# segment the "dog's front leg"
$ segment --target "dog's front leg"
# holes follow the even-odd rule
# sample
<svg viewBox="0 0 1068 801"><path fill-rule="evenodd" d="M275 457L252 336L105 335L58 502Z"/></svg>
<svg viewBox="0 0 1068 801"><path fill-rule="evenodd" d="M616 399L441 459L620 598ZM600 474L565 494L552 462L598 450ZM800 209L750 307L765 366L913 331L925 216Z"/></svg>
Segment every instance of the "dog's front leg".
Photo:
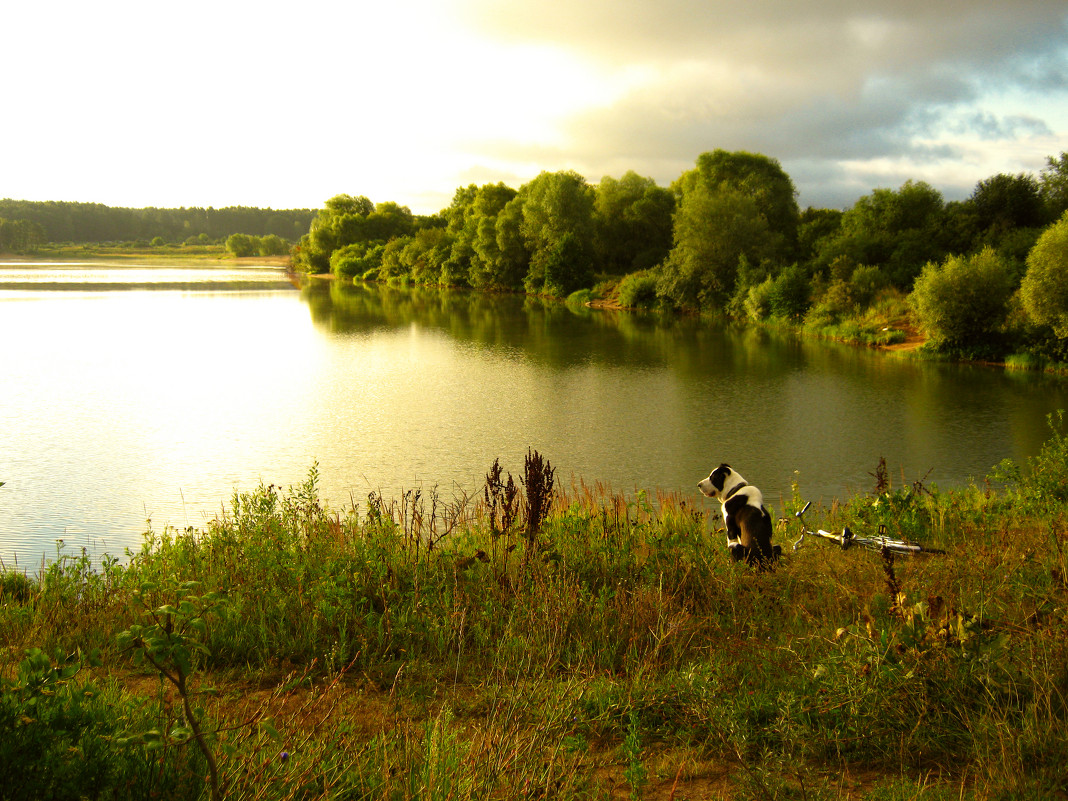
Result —
<svg viewBox="0 0 1068 801"><path fill-rule="evenodd" d="M726 522L727 526L727 532L726 543L732 562L744 561L747 557L747 550L742 544L740 540L741 531L739 526L731 520L729 518Z"/></svg>

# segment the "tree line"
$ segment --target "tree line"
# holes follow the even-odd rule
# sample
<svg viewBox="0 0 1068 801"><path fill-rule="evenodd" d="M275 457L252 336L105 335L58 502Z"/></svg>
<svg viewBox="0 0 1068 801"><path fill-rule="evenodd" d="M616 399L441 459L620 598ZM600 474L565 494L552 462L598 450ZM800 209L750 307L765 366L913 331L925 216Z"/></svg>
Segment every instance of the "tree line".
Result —
<svg viewBox="0 0 1068 801"><path fill-rule="evenodd" d="M980 181L968 199L948 202L929 183L908 180L897 189L877 188L847 209L799 208L795 186L777 160L753 152L717 150L700 155L693 166L666 188L633 172L591 184L573 171L544 172L517 190L500 183L458 188L450 205L435 215L420 217L395 203L373 203L364 196L339 195L328 200L292 253L297 269L343 277L527 292L562 297L612 284L625 306L655 306L759 320L779 319L831 331L889 297L902 299L937 349L965 355L991 357L1019 351L1068 362L1068 253L1064 250L1068 227L1068 154L1048 158L1042 173L999 174Z"/></svg>
<svg viewBox="0 0 1068 801"><path fill-rule="evenodd" d="M198 208L132 208L114 207L93 203L0 199L0 219L25 226L38 226L39 241L33 244L69 242L74 243L89 243L147 241L159 238L168 243L179 243L200 240L222 241L235 232L260 237L271 235L293 242L308 230L317 212L311 209L278 210L252 207ZM27 248L9 246L4 249L21 252Z"/></svg>

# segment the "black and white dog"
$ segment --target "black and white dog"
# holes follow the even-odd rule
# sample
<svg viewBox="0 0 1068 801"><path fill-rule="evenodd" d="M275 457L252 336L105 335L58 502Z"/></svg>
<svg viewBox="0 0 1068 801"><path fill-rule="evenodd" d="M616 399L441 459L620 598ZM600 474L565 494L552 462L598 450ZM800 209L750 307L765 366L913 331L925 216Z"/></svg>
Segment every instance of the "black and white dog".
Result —
<svg viewBox="0 0 1068 801"><path fill-rule="evenodd" d="M770 566L782 552L779 546L772 546L772 519L763 505L762 493L757 487L750 485L726 463L714 469L708 477L698 483L698 487L705 496L720 500L722 504L722 512L727 531L727 545L733 562L744 561L762 568Z"/></svg>

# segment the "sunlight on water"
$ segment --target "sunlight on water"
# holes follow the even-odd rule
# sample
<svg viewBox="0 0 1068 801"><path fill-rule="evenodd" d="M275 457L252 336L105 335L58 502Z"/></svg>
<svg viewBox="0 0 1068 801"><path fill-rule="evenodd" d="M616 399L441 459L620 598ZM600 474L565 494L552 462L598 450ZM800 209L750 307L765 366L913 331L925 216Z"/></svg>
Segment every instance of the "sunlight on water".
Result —
<svg viewBox="0 0 1068 801"><path fill-rule="evenodd" d="M942 486L961 485L1006 457L1021 459L1036 452L1046 435L1045 414L1068 403L1063 381L991 370L908 363L866 351L776 337L761 331L724 332L685 319L659 323L644 317L569 310L515 297L349 287L320 282L299 292L283 281L254 292L218 288L215 275L198 290L71 291L4 289L4 280L21 268L0 268L0 482L0 560L32 569L63 540L66 554L85 547L97 555L139 548L146 525L201 528L224 508L234 490L250 491L260 483L299 484L315 460L320 464L323 494L334 508L365 504L372 489L393 498L411 487L437 488L444 497L477 493L494 458L517 476L528 448L537 449L555 465L565 486L575 477L625 491L667 489L707 509L693 485L715 465L727 460L760 488L776 510L797 472L806 495L816 501L868 488L879 456L885 456L897 483L924 478ZM96 269L64 272L68 279L83 283Z"/></svg>

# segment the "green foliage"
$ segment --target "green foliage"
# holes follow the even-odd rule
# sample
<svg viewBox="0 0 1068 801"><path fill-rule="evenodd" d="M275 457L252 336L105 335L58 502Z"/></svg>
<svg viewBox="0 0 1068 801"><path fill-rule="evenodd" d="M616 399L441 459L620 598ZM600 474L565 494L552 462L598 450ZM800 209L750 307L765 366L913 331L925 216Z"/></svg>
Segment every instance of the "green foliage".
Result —
<svg viewBox="0 0 1068 801"><path fill-rule="evenodd" d="M632 273L624 277L619 283L617 291L617 296L621 305L630 308L652 308L658 302L657 289L657 277L649 272L642 271Z"/></svg>
<svg viewBox="0 0 1068 801"><path fill-rule="evenodd" d="M1068 211L1058 221L1050 226L1041 236L1027 257L1027 271L1020 286L1020 294L1025 309L1033 320L1052 329L1055 335L1061 338L1068 338Z"/></svg>
<svg viewBox="0 0 1068 801"><path fill-rule="evenodd" d="M201 721L228 797L595 797L626 781L635 797L693 796L708 788L690 783L706 763L731 766L726 793L788 797L802 781L810 797L835 797L822 776L862 770L873 786L926 787L939 770L970 776L990 794L1052 796L1064 791L1067 643L1063 577L1068 569L1060 524L1068 498L1043 489L1041 505L989 488L942 493L919 484L895 489L884 469L877 493L835 503L820 526L872 534L879 527L949 550L947 557L881 562L876 554L813 546L785 553L774 574L757 574L726 559L715 512L674 496L622 496L581 484L565 494L556 490L547 461L513 483L496 462L488 474L483 504L413 491L390 503L374 492L358 510L331 512L318 501L316 469L300 486L235 494L231 510L204 530L153 534L109 592L117 602L106 615L48 618L46 626L87 638L90 629L126 629L123 641L161 675L199 677L208 670L223 686L218 696L177 691L167 703L141 699L142 715L113 695L92 712L106 722L94 746L122 764L111 774L134 786L135 797L205 794L208 758L196 747L192 721ZM51 592L74 604L80 590L71 582L43 581L40 596L24 608L0 602L1 659L19 644L9 621L49 608ZM1044 450L1042 485L1068 473L1063 428ZM38 707L60 697L66 661L37 669ZM52 754L66 753L70 725L33 732ZM277 717L245 702L251 685L256 696L273 695ZM23 700L7 683L0 707ZM104 656L120 662L113 638Z"/></svg>
<svg viewBox="0 0 1068 801"><path fill-rule="evenodd" d="M768 293L768 302L773 315L784 319L795 320L802 318L810 304L811 283L806 271L801 267L795 264L783 270L773 281Z"/></svg>
<svg viewBox="0 0 1068 801"><path fill-rule="evenodd" d="M24 231L37 240L37 244L66 242L89 243L148 241L158 236L169 242L178 242L193 237L222 241L232 233L243 232L256 236L274 235L287 240L294 240L307 231L316 211L308 209L278 209L247 207L206 208L190 207L171 209L149 207L140 209L111 207L96 203L53 201L29 201L0 198L0 249L4 248L4 219L21 223L29 227Z"/></svg>
<svg viewBox="0 0 1068 801"><path fill-rule="evenodd" d="M216 591L197 596L192 593L200 587L199 582L187 581L178 584L173 581L161 588L152 582L146 582L132 596L143 608L144 624L133 624L117 637L120 648L132 650L136 663L146 662L174 687L181 699L183 715L171 725L134 734L121 742L142 744L149 750L195 741L208 766L212 799L220 798L223 790L214 754L202 725L204 712L193 707L193 691L189 681L199 668L201 657L209 652L204 644L207 628L206 618L225 604L225 597ZM173 602L156 605L155 598L161 594Z"/></svg>
<svg viewBox="0 0 1068 801"><path fill-rule="evenodd" d="M248 257L256 254L257 248L257 244L253 237L245 234L236 233L229 236L226 241L225 246L227 251L236 257Z"/></svg>
<svg viewBox="0 0 1068 801"><path fill-rule="evenodd" d="M37 589L37 584L24 573L13 569L0 569L0 603L10 603L21 604L29 601Z"/></svg>
<svg viewBox="0 0 1068 801"><path fill-rule="evenodd" d="M760 154L738 151L717 150L699 155L695 168L683 174L673 185L674 190L683 197L702 185L709 191L728 188L749 199L767 224L769 231L776 235L780 246L790 246L795 241L799 215L794 184L777 160ZM777 256L785 255L783 251L773 254Z"/></svg>
<svg viewBox="0 0 1068 801"><path fill-rule="evenodd" d="M1047 166L1042 170L1040 178L1040 192L1047 207L1047 211L1051 219L1059 219L1068 209L1068 152L1062 151L1058 157L1047 157Z"/></svg>
<svg viewBox="0 0 1068 801"><path fill-rule="evenodd" d="M25 253L32 253L42 244L46 241L45 231L40 224L30 220L11 220L0 217L0 252Z"/></svg>
<svg viewBox="0 0 1068 801"><path fill-rule="evenodd" d="M1028 459L1025 471L1011 459L1002 460L990 475L993 480L1013 484L1024 502L1044 508L1061 506L1068 503L1068 432L1065 427L1064 410L1059 410L1047 418L1051 434L1037 455Z"/></svg>
<svg viewBox="0 0 1068 801"><path fill-rule="evenodd" d="M987 346L1006 320L1013 285L1012 276L1006 261L988 247L980 253L970 256L950 256L942 264L928 263L917 280L910 300L922 325L935 345L942 348L970 351Z"/></svg>
<svg viewBox="0 0 1068 801"><path fill-rule="evenodd" d="M819 242L817 260L821 265L828 265L845 255L855 263L879 267L889 284L908 290L926 262L942 260L947 254L941 235L944 216L944 205L942 195L927 183L907 181L899 190L878 189L858 200L854 206L843 214L839 229Z"/></svg>
<svg viewBox="0 0 1068 801"><path fill-rule="evenodd" d="M1017 228L1030 228L1042 226L1047 222L1047 210L1042 198L1038 180L1032 174L1023 173L1015 175L999 174L980 181L970 199L981 229L1001 231Z"/></svg>
<svg viewBox="0 0 1068 801"><path fill-rule="evenodd" d="M521 232L531 255L529 269L523 280L526 290L531 293L565 296L576 289L592 284L593 191L581 176L573 172L541 173L523 189Z"/></svg>
<svg viewBox="0 0 1068 801"><path fill-rule="evenodd" d="M620 180L605 176L596 188L593 214L594 232L594 244L599 270L615 275L621 275L650 268L663 261L672 247L672 219L675 203L673 194L667 189L658 187L652 179L641 177L629 170Z"/></svg>
<svg viewBox="0 0 1068 801"><path fill-rule="evenodd" d="M749 287L744 302L744 306L747 316L752 320L759 322L767 319L772 313L771 296L774 290L774 279L768 277L763 282Z"/></svg>
<svg viewBox="0 0 1068 801"><path fill-rule="evenodd" d="M380 245L373 245L369 246L365 243L356 243L335 250L330 257L330 272L340 278L349 279L366 275L370 271L378 271L382 265L384 248Z"/></svg>
<svg viewBox="0 0 1068 801"><path fill-rule="evenodd" d="M593 282L592 259L590 253L575 234L568 232L561 237L546 255L542 263L544 279L541 289L544 293L557 297L565 297L580 288L588 288ZM528 288L538 291L536 285Z"/></svg>
<svg viewBox="0 0 1068 801"><path fill-rule="evenodd" d="M109 689L76 680L84 665L100 665L99 653L89 655L56 653L52 659L37 647L26 650L14 679L0 679L0 785L2 798L17 801L48 798L60 800L136 798L162 794L170 798L197 798L200 788L181 780L179 765L155 770L142 750L116 746L124 724L143 717L139 705Z"/></svg>
<svg viewBox="0 0 1068 801"><path fill-rule="evenodd" d="M699 182L683 195L675 215L675 245L662 271L657 291L681 308L713 310L721 309L733 293L740 262L759 263L777 246L778 239L770 229L755 200L743 191L727 187L710 189L703 183Z"/></svg>
<svg viewBox="0 0 1068 801"><path fill-rule="evenodd" d="M420 225L409 209L392 202L373 204L364 196L354 197L343 193L328 200L312 222L309 232L302 237L293 255L293 264L296 269L313 273L329 272L331 258L334 252L350 245L360 245L366 248L376 245L385 245L394 240L412 235Z"/></svg>

